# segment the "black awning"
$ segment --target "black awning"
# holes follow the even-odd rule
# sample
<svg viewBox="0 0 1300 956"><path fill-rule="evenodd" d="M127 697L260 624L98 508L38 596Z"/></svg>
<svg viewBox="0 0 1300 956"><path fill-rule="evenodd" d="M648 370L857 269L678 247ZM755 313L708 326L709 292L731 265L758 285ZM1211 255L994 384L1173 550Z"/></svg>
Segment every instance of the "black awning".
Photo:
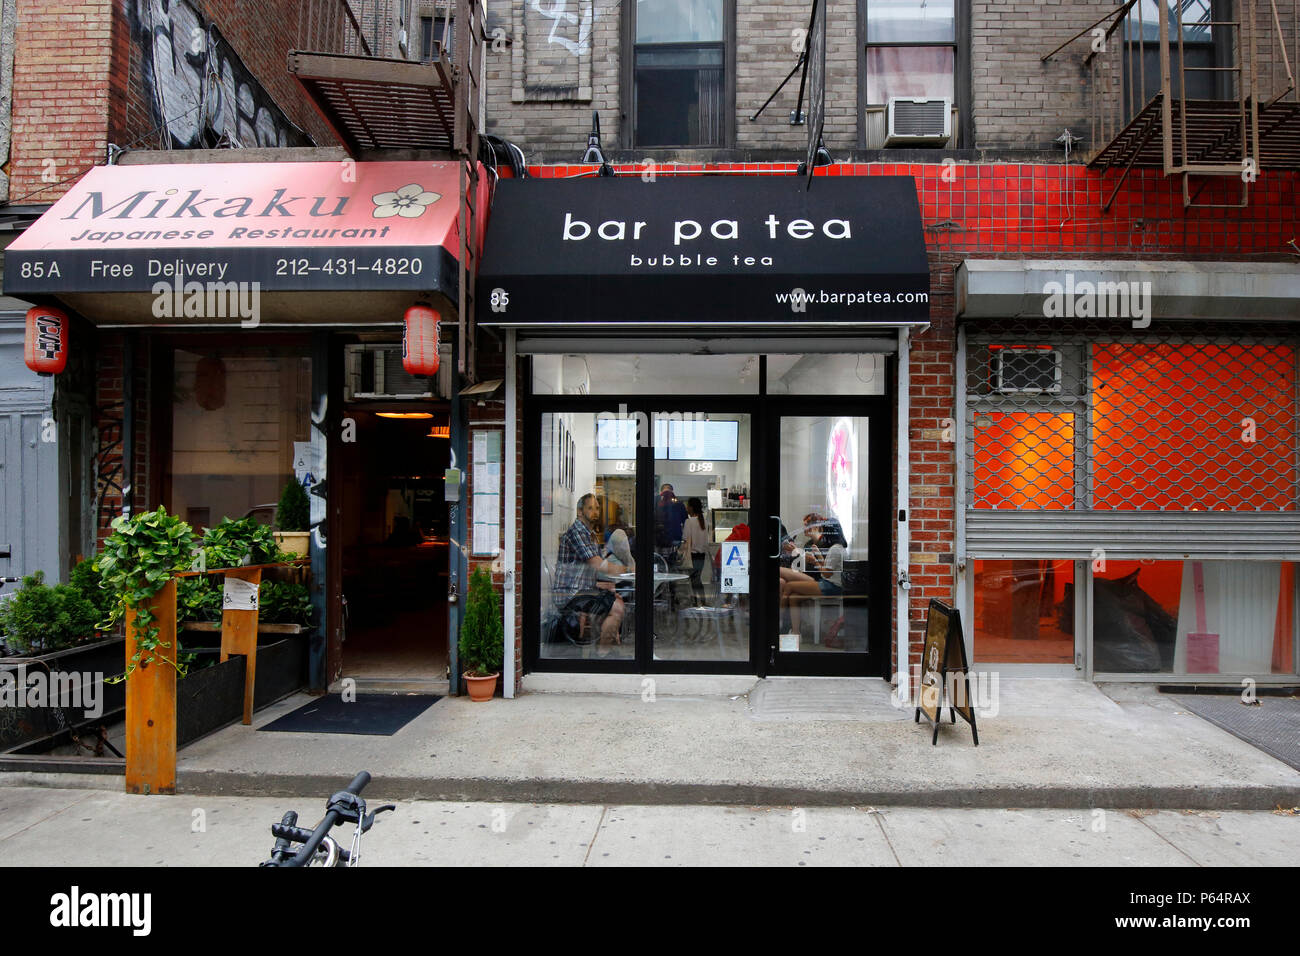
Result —
<svg viewBox="0 0 1300 956"><path fill-rule="evenodd" d="M907 177L818 177L808 190L800 177L720 176L660 177L650 182L637 177L554 180L503 180L497 187L477 289L478 323L505 327L646 326L758 326L772 328L911 325L928 322L929 273L914 179Z"/></svg>

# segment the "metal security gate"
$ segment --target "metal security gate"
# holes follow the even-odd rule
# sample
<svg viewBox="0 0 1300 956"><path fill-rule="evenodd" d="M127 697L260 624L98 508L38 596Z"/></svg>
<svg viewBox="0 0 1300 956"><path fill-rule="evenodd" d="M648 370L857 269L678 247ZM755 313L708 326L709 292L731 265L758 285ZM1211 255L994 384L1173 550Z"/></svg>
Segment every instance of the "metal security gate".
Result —
<svg viewBox="0 0 1300 956"><path fill-rule="evenodd" d="M1193 596L1204 598L1200 577L1211 562L1254 562L1252 574L1281 566L1282 594L1277 628L1294 628L1294 615L1283 615L1291 574L1284 562L1300 561L1300 338L1272 326L1210 327L1168 322L1157 328L1135 328L1133 322L1076 321L1051 331L1041 321L968 324L959 332L960 393L958 562L963 602L970 616L981 585L976 574L991 567L1012 579L1010 590L1023 589L1034 560L1077 561L1063 607L1056 605L1062 635L1071 633L1067 610L1074 609L1073 625L1096 639L1105 623L1090 619L1095 586L1106 579L1107 562L1141 562L1148 578L1161 566L1186 561L1188 583L1182 593L1184 619L1175 625L1180 658L1171 662L1166 647L1161 674L1183 668ZM1294 642L1281 646L1269 672L1295 670ZM1106 671L1105 661L1079 654L1074 665L1089 674ZM1177 604L1177 581L1169 585Z"/></svg>

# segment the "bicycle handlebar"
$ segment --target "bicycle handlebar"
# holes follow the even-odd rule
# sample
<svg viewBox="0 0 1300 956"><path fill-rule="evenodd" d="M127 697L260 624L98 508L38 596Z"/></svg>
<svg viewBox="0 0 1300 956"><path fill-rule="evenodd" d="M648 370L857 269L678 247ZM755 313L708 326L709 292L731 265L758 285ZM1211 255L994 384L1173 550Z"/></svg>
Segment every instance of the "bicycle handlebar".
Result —
<svg viewBox="0 0 1300 956"><path fill-rule="evenodd" d="M379 813L394 809L393 805L386 805L367 815L365 802L360 793L372 780L370 772L362 771L352 779L345 789L335 792L327 802L325 815L313 830L309 831L296 825L298 818L295 811L285 813L280 823L271 825L272 835L276 837L272 858L262 865L299 867L311 864L321 845L334 827L346 822L355 822L362 833L368 831ZM351 859L348 851L339 848L339 856L345 863ZM294 853L294 844L300 845Z"/></svg>
<svg viewBox="0 0 1300 956"><path fill-rule="evenodd" d="M361 791L371 781L371 775L363 770L355 776L346 789L333 795L327 803L327 813L317 826L308 836L301 847L289 863L290 866L305 866L311 861L323 839L346 816L340 805L345 802L340 800L345 794L357 800Z"/></svg>

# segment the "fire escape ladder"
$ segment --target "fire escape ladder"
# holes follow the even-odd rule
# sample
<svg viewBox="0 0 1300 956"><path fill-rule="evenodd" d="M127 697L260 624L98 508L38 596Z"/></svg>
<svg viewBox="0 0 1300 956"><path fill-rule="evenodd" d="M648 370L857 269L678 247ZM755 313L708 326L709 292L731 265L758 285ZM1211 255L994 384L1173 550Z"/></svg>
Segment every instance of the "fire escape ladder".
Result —
<svg viewBox="0 0 1300 956"><path fill-rule="evenodd" d="M1102 210L1108 210L1133 169L1159 169L1167 176L1179 176L1184 208L1239 208L1248 204L1250 186L1265 168L1300 169L1300 105L1294 65L1300 58L1300 0L1126 0L1042 57L1045 62L1090 34L1092 49L1082 60L1090 70L1091 167L1105 174L1118 171L1118 182L1103 191ZM1234 176L1241 181L1240 202L1222 202L1232 189L1210 189L1212 202L1197 202L1208 186Z"/></svg>
<svg viewBox="0 0 1300 956"><path fill-rule="evenodd" d="M474 284L478 269L479 239L486 210L478 160L480 132L485 101L482 80L486 66L486 16L483 0L436 0L432 4L432 45L425 49L415 3L407 4L405 22L393 22L393 4L380 0L303 0L299 13L298 48L289 54L288 68L355 159L438 159L459 165L459 237L457 351L458 372L472 382L474 375L475 327Z"/></svg>

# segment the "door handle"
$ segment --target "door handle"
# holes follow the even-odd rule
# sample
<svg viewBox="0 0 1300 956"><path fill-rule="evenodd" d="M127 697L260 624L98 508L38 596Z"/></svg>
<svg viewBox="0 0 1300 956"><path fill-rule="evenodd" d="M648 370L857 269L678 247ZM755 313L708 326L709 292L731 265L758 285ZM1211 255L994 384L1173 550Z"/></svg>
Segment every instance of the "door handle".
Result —
<svg viewBox="0 0 1300 956"><path fill-rule="evenodd" d="M781 528L781 521L779 515L771 515L769 518L775 522L775 529L774 540L778 549L776 553L768 556L773 559L779 559L781 556L781 548L782 544L780 532Z"/></svg>

